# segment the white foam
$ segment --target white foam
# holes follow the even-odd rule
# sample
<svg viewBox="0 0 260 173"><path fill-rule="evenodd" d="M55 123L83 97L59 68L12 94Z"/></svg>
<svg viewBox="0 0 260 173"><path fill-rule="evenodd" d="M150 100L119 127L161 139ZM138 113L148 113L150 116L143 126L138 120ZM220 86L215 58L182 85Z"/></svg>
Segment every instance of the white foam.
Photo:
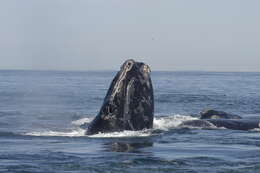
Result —
<svg viewBox="0 0 260 173"><path fill-rule="evenodd" d="M87 117L89 118L84 118L76 120L71 122L72 124L78 126L82 125L86 123L90 123L93 119L94 118L91 118Z"/></svg>
<svg viewBox="0 0 260 173"><path fill-rule="evenodd" d="M65 132L58 131L54 131L48 130L50 131L33 132L25 133L25 135L34 136L61 136L72 137L76 137L85 136L85 130L78 128L80 129L76 129L71 131Z"/></svg>
<svg viewBox="0 0 260 173"><path fill-rule="evenodd" d="M253 129L249 130L255 132L260 132L260 128L255 128Z"/></svg>
<svg viewBox="0 0 260 173"><path fill-rule="evenodd" d="M170 129L176 128L177 127L182 123L185 121L194 120L199 119L191 116L179 115L172 115L174 116L162 117L158 117L154 118L154 123L153 125L154 129L164 130L166 131Z"/></svg>
<svg viewBox="0 0 260 173"><path fill-rule="evenodd" d="M144 130L140 131L124 131L120 132L104 133L99 133L94 135L90 135L89 137L96 138L117 138L121 137L119 138L126 137L144 137L151 136L151 130Z"/></svg>
<svg viewBox="0 0 260 173"><path fill-rule="evenodd" d="M153 130L162 130L166 131L177 127L183 122L185 121L199 119L190 116L180 115L171 115L173 116L158 117L158 116L154 118L154 125L153 123L154 128L152 129L137 131L124 131L120 132L104 133L99 133L94 135L90 135L87 137L100 138L108 138L129 137L142 137L151 136ZM78 127L82 125L85 123L89 123L94 119L92 118L83 118L81 119L70 122L75 126L77 126L77 128L70 131L54 131L50 130L46 131L34 132L25 133L25 135L36 136L60 136L73 137L77 137L86 136L85 133L87 131Z"/></svg>

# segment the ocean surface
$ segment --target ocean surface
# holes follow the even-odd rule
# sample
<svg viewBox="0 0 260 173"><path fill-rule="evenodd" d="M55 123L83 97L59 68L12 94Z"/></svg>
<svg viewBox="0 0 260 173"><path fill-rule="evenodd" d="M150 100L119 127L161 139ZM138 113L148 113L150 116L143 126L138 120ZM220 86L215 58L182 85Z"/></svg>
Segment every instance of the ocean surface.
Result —
<svg viewBox="0 0 260 173"><path fill-rule="evenodd" d="M260 128L249 131L230 130L221 128L205 129L187 127L179 129L178 125L185 120L197 119L199 112L206 108L211 108L236 114L245 118L260 119L260 73L226 72L152 72L155 100L155 111L154 128L150 130L138 131L133 132L129 131L111 133L88 136L84 135L85 130L80 128L82 124L90 122L99 110L111 81L116 73L115 71L97 71L93 72L83 71L23 71L1 70L0 75L0 172L13 173L50 173L54 172L85 173L92 173L125 172L129 173L178 172L200 173L205 172L216 173L260 173Z"/></svg>

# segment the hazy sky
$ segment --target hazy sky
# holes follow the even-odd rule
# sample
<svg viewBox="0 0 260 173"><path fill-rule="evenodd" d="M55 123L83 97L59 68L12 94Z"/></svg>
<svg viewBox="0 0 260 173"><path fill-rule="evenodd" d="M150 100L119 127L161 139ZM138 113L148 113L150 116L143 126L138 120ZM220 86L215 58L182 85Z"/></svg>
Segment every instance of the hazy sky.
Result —
<svg viewBox="0 0 260 173"><path fill-rule="evenodd" d="M200 70L223 71L260 71L260 0L254 0L127 0L0 0L0 69L30 69L77 70L118 69L125 59L132 58L148 63L153 70Z"/></svg>

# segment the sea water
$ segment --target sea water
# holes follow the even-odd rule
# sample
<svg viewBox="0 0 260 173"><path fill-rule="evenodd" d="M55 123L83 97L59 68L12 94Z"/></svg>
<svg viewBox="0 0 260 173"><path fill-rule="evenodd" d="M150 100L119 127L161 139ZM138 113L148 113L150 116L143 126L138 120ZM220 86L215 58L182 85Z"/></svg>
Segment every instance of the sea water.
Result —
<svg viewBox="0 0 260 173"><path fill-rule="evenodd" d="M83 124L87 124L97 115L111 81L116 73L115 71L26 71L0 70L0 172L29 172L33 173L62 172L78 173L83 172L148 172L233 172L248 172L253 173L260 172L260 130L256 129L249 131L239 131L220 128L205 129L188 127L182 128L178 126L184 121L198 119L199 112L206 108L210 108L237 114L245 118L260 119L260 73L232 72L152 72L151 76L153 81L155 101L155 111L154 128L140 131L128 131L109 133L101 133L89 136L85 136L85 129L80 128Z"/></svg>

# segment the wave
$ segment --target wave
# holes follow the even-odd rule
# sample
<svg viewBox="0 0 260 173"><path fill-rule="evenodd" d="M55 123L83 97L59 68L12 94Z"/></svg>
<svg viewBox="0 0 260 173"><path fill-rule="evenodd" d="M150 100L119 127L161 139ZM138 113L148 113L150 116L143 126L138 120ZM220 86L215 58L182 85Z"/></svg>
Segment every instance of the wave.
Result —
<svg viewBox="0 0 260 173"><path fill-rule="evenodd" d="M0 131L0 136L3 137L16 136L18 135L12 132Z"/></svg>
<svg viewBox="0 0 260 173"><path fill-rule="evenodd" d="M29 132L24 134L24 135L33 136L57 136L72 137L76 137L85 136L85 130L83 129L77 128L79 129L75 129L70 131L65 132L67 131L64 132L60 131L55 131L49 130L49 131L33 132Z"/></svg>
<svg viewBox="0 0 260 173"><path fill-rule="evenodd" d="M101 133L96 134L92 135L85 135L86 130L79 128L87 124L88 124L94 119L92 118L83 118L76 120L72 121L71 124L75 127L69 131L52 131L52 130L36 132L29 132L24 134L24 135L35 136L55 136L76 137L80 137L82 136L94 138L108 138L129 137L144 137L153 135L153 132L158 130L167 131L171 129L177 128L182 122L190 120L193 120L198 119L191 116L179 115L173 115L171 116L158 116L154 118L154 120L153 129L149 129L138 131L128 131L126 130L121 132Z"/></svg>

